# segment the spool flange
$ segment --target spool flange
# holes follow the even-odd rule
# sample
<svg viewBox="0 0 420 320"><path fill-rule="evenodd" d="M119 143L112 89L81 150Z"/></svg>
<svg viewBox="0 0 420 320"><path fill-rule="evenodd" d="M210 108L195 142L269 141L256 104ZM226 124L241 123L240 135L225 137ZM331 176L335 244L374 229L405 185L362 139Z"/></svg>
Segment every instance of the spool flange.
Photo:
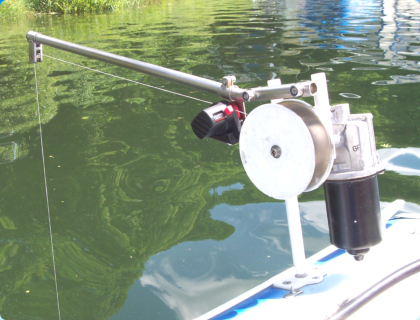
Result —
<svg viewBox="0 0 420 320"><path fill-rule="evenodd" d="M294 99L281 101L281 104L294 112L303 120L310 132L313 142L315 150L315 167L313 176L310 183L304 191L307 192L314 190L323 184L329 175L331 171L334 162L333 153L334 147L329 134L321 120L316 113L315 108L303 101Z"/></svg>

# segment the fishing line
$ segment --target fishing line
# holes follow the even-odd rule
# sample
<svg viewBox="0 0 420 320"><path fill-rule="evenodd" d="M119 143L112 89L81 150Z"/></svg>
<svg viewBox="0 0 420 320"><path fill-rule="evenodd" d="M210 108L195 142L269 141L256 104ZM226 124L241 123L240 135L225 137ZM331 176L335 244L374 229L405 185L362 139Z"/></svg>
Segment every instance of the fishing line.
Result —
<svg viewBox="0 0 420 320"><path fill-rule="evenodd" d="M296 74L296 77L295 77L297 81L302 81L298 79L298 76L301 74L308 72L310 69L311 68L307 65L305 65L307 68L307 70L302 72L298 72L300 73ZM306 54L307 55L303 55L309 57L309 59L313 59L312 58L310 55ZM299 60L299 63L303 64L303 60Z"/></svg>
<svg viewBox="0 0 420 320"><path fill-rule="evenodd" d="M42 157L43 165L44 181L46 197L46 200L48 216L49 227L51 247L52 253L52 257L54 274L56 294L58 311L59 320L61 320L61 316L59 304L58 288L57 283L57 279L55 261L53 243L52 233L51 220L50 214L49 201L47 185L46 170L44 152L41 121L39 102L36 71L36 63L34 63L34 69L35 81L36 91L37 107L39 123L40 139Z"/></svg>
<svg viewBox="0 0 420 320"><path fill-rule="evenodd" d="M92 71L96 72L113 77L127 81L141 85L155 89L170 93L184 97L195 100L210 104L211 104L211 102L203 100L193 97L168 90L146 84L136 81L111 74L105 72L90 68L70 62L57 58L49 56L45 54L43 54L43 56L72 65Z"/></svg>

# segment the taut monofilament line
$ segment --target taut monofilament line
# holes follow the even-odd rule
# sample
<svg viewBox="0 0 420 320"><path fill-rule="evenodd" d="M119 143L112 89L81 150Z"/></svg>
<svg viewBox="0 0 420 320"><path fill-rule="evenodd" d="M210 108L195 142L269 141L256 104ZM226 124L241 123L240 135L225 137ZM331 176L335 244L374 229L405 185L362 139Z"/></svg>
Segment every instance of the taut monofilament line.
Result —
<svg viewBox="0 0 420 320"><path fill-rule="evenodd" d="M43 168L44 180L46 199L48 218L50 238L52 255L52 258L54 274L55 286L57 302L59 320L61 320L61 315L59 302L57 279L55 261L54 252L52 232L51 219L50 215L49 200L47 184L46 171L44 152L43 142L42 129L41 120L41 116L39 104L39 99L37 82L36 71L36 64L34 64L35 87L36 91L37 108L39 123L40 141L42 158Z"/></svg>

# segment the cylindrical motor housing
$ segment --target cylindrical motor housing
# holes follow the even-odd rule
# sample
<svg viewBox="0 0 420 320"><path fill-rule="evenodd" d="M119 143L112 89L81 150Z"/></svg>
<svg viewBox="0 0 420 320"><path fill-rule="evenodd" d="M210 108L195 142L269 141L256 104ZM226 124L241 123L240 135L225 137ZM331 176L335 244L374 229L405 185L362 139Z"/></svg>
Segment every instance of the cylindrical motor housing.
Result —
<svg viewBox="0 0 420 320"><path fill-rule="evenodd" d="M355 256L355 260L362 260L364 256L369 250L369 248L381 242L382 238L381 233L381 225L380 202L377 174L361 178L341 180L327 180L324 184L324 188L326 200L327 212L331 243L340 248L344 249L349 253Z"/></svg>

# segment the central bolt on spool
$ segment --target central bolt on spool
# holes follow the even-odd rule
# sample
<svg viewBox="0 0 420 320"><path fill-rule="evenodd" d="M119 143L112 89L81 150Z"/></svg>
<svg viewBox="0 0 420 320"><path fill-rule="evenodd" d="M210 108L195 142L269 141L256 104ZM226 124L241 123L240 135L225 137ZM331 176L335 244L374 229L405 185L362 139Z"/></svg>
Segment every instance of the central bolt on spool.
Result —
<svg viewBox="0 0 420 320"><path fill-rule="evenodd" d="M273 157L277 159L278 158L280 158L282 151L281 153L281 148L279 146L275 145L273 145L270 152Z"/></svg>

